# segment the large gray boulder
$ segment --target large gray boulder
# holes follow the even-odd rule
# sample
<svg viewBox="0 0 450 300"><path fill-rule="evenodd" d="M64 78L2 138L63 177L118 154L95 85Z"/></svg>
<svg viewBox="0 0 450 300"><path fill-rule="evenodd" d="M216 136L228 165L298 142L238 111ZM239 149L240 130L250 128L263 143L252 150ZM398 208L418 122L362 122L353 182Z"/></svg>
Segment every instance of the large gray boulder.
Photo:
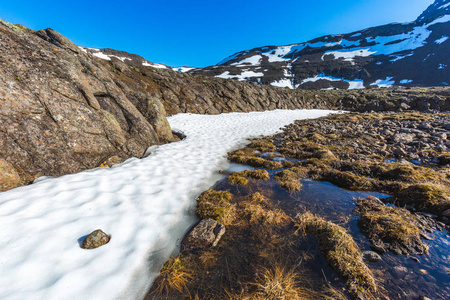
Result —
<svg viewBox="0 0 450 300"><path fill-rule="evenodd" d="M215 247L225 232L225 226L212 219L204 219L199 222L189 234L184 245L184 249L192 251L198 249L205 249Z"/></svg>

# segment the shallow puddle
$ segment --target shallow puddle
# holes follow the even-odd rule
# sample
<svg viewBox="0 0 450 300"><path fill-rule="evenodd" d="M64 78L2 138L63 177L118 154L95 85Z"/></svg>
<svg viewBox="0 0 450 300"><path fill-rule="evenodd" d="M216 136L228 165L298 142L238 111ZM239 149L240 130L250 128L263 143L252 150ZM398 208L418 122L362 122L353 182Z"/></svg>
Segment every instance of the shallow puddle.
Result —
<svg viewBox="0 0 450 300"><path fill-rule="evenodd" d="M259 181L251 180L247 186L231 186L226 179L216 183L215 190L228 190L234 194L237 201L254 192L259 192L270 199L288 214L293 216L306 210L314 213L345 228L353 237L358 244L362 251L370 250L370 244L365 235L361 233L357 225L359 217L353 213L355 206L355 200L360 197L374 196L380 198L388 198L390 195L372 192L357 192L345 190L327 182L319 182L308 179L301 180L303 186L299 192L290 193L280 187L277 181L272 178L278 172L268 170L271 176L271 180L265 181ZM390 252L382 256L382 260L376 263L366 262L374 274L383 293L391 299L419 299L420 295L435 299L450 299L450 238L448 232L435 231L429 234L434 240L425 241L429 248L429 255L414 255L420 262L416 262L408 256L396 255ZM315 277L334 281L336 274L323 265L323 258L318 259L318 255L312 254L311 260L308 261L308 271L313 270ZM229 171L248 169L247 166L239 166L233 163ZM310 242L305 242L305 248L311 247L312 253L317 252L317 246Z"/></svg>

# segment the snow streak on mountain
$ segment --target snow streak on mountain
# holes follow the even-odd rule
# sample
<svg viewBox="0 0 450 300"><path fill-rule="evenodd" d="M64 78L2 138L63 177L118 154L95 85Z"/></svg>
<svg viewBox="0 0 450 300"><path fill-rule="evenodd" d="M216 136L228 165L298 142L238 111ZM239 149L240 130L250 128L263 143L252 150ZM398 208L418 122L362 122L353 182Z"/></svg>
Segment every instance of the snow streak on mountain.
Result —
<svg viewBox="0 0 450 300"><path fill-rule="evenodd" d="M371 87L382 87L394 85L413 86L441 86L450 84L449 58L450 48L450 0L437 0L424 11L415 21L408 23L394 23L340 35L328 35L303 43L281 46L267 46L239 52L223 60L216 65L202 69L187 70L188 72L224 78L252 81L282 87L312 89L323 89L344 88L355 89Z"/></svg>

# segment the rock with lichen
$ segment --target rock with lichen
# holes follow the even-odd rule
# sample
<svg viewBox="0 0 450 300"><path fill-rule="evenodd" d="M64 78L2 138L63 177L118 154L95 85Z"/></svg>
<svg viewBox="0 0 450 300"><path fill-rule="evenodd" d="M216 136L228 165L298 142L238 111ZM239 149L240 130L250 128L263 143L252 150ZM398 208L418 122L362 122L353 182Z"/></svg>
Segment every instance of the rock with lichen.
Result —
<svg viewBox="0 0 450 300"><path fill-rule="evenodd" d="M0 159L0 192L2 192L13 188L21 185L21 180L19 175L13 166L12 166L6 161L2 159Z"/></svg>
<svg viewBox="0 0 450 300"><path fill-rule="evenodd" d="M212 247L215 247L225 232L225 226L212 219L204 219L199 222L189 234L184 244L184 248L189 250L198 249L204 249Z"/></svg>
<svg viewBox="0 0 450 300"><path fill-rule="evenodd" d="M100 229L97 229L88 235L86 238L82 243L81 247L84 249L92 249L97 248L108 243L110 241L110 237Z"/></svg>
<svg viewBox="0 0 450 300"><path fill-rule="evenodd" d="M58 176L99 166L106 158L116 156L121 161L129 157L142 157L149 146L173 140L162 102L147 91L144 85L133 71L122 74L114 69L111 61L104 61L86 53L61 34L51 29L36 31L0 20L0 107L0 158L5 159L19 171L20 182L27 183L40 176ZM16 184L2 184L2 189L13 188Z"/></svg>

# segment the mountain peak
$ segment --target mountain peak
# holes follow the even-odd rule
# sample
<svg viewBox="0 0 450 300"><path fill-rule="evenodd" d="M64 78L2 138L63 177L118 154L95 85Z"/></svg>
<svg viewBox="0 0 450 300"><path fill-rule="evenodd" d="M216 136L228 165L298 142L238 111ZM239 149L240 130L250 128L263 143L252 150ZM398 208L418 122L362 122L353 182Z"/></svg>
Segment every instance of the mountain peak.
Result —
<svg viewBox="0 0 450 300"><path fill-rule="evenodd" d="M429 20L434 19L443 15L448 14L450 13L450 0L437 0L432 4L417 18L416 22L425 22Z"/></svg>
<svg viewBox="0 0 450 300"><path fill-rule="evenodd" d="M327 35L305 42L281 46L265 46L235 53L214 66L190 71L192 72L221 78L249 81L281 87L308 89L357 89L374 87L401 86L441 86L450 84L450 60L448 54L450 50L450 0L437 0L419 16L416 21L408 23L393 23L361 30L346 34Z"/></svg>

